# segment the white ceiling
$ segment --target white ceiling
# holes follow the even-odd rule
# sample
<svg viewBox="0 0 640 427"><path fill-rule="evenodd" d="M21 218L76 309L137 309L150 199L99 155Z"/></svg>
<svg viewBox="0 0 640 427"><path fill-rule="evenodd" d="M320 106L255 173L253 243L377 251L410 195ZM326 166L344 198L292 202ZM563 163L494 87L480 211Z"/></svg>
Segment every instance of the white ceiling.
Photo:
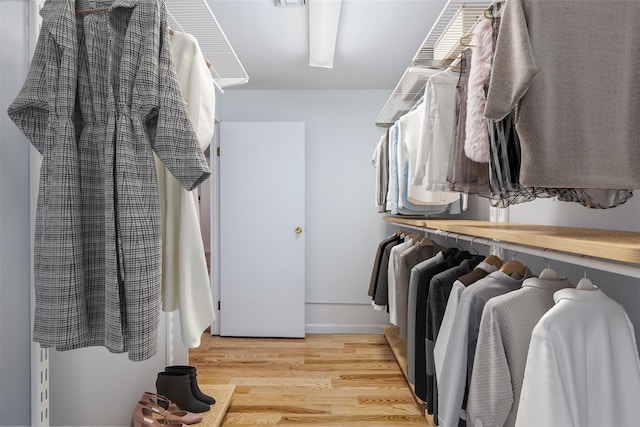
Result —
<svg viewBox="0 0 640 427"><path fill-rule="evenodd" d="M308 25L307 7L275 7L273 0L206 0L249 76L249 83L236 89L393 89L416 53L445 4L447 0L342 0L342 6L333 69L314 68L308 66Z"/></svg>

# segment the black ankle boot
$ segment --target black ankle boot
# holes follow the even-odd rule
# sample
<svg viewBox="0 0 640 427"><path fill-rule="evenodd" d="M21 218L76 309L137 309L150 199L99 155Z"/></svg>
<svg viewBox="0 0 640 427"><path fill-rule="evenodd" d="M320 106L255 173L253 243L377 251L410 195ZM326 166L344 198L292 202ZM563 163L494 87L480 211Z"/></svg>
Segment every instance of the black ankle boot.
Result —
<svg viewBox="0 0 640 427"><path fill-rule="evenodd" d="M177 372L185 374L188 374L191 380L191 388L192 392L196 399L200 401L210 405L216 402L214 398L203 393L200 389L197 383L197 377L196 368L192 366L174 365L176 366L170 366L165 368L165 372Z"/></svg>
<svg viewBox="0 0 640 427"><path fill-rule="evenodd" d="M157 376L156 385L157 393L166 397L175 403L180 409L196 413L206 412L210 410L209 405L199 400L193 395L191 385L191 379L189 375L185 373L171 372L160 372Z"/></svg>

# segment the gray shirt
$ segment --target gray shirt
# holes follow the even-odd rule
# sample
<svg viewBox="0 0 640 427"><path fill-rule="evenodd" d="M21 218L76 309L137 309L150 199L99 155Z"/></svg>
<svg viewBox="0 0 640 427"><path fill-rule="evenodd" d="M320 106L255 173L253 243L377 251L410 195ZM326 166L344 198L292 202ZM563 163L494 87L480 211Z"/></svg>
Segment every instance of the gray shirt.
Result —
<svg viewBox="0 0 640 427"><path fill-rule="evenodd" d="M640 76L637 65L640 61L640 51L636 48L640 37L638 21L640 1L585 1L509 0L504 6L494 59L485 112L486 117L499 121L517 107L516 127L521 143L520 183L527 186L571 188L640 189L640 127ZM594 51L599 59L594 60Z"/></svg>
<svg viewBox="0 0 640 427"><path fill-rule="evenodd" d="M515 426L516 418L529 346L533 329L543 315L554 306L554 292L564 288L573 287L572 283L565 278L547 279L531 278L524 281L521 289L493 298L487 302L483 312L469 388L467 407L467 426L482 427Z"/></svg>
<svg viewBox="0 0 640 427"><path fill-rule="evenodd" d="M445 262L445 257L441 251L433 257L418 264L412 268L410 277L407 314L407 378L410 383L415 384L415 350L416 344L415 337L416 305L418 286L421 281L429 283L431 277L425 278L425 274L436 266Z"/></svg>
<svg viewBox="0 0 640 427"><path fill-rule="evenodd" d="M520 288L524 279L532 275L527 268L524 278L514 278L500 271L494 272L462 291L445 353L441 377L438 382L439 389L438 402L438 418L440 427L457 427L460 419L469 374L472 370L480 322L485 304L491 298Z"/></svg>
<svg viewBox="0 0 640 427"><path fill-rule="evenodd" d="M434 256L437 250L430 241L426 239L404 251L399 258L396 285L396 299L397 325L399 329L399 335L402 339L407 337L407 320L409 287L412 268L421 262Z"/></svg>

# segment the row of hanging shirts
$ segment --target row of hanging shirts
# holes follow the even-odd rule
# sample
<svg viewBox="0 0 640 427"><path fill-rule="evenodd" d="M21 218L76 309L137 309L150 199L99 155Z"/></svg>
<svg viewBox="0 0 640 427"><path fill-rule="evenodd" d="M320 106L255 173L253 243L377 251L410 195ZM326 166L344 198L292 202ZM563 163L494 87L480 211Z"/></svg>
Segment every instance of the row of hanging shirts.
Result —
<svg viewBox="0 0 640 427"><path fill-rule="evenodd" d="M441 246L427 238L405 232L399 232L380 242L374 260L369 290L374 309L388 311L390 322L398 327L399 336L407 342L407 378L439 426L537 426L544 425L565 426L634 425L640 412L635 400L640 392L640 364L633 325L622 307L585 277L575 285L548 267L536 277L525 265L514 259L504 262L495 255L484 256Z"/></svg>

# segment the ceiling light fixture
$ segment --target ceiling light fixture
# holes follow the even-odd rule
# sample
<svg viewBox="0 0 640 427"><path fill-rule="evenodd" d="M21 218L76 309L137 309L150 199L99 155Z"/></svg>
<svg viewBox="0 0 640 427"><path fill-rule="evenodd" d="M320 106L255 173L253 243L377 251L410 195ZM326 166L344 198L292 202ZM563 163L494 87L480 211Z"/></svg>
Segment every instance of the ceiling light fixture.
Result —
<svg viewBox="0 0 640 427"><path fill-rule="evenodd" d="M306 0L274 0L275 6L278 7L299 6L303 6L306 4Z"/></svg>
<svg viewBox="0 0 640 427"><path fill-rule="evenodd" d="M341 6L341 0L308 0L309 6L309 45L310 49L309 60L309 66L327 68L333 68L333 63Z"/></svg>

